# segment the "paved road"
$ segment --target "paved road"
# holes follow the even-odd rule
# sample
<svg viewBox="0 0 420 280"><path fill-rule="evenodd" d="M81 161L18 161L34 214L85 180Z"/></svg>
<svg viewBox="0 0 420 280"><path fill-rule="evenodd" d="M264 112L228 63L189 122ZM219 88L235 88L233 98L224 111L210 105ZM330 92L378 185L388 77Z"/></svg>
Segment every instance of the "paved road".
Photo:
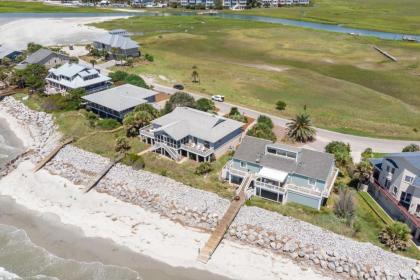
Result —
<svg viewBox="0 0 420 280"><path fill-rule="evenodd" d="M317 139L312 143L306 144L305 147L321 151L324 151L325 146L332 141L342 141L351 145L353 158L357 163L360 159L360 155L366 148L370 147L376 152L384 153L391 152L399 152L406 146L411 143L415 143L420 145L420 141L412 141L392 140L357 136L335 132L323 129L317 128ZM219 108L220 112L224 114L229 112L231 107L238 107L239 111L251 117L255 118L263 113L247 108L226 102L221 103L216 103L217 108ZM178 91L170 87L158 84L149 78L143 77L147 83L153 85L154 90L170 94L173 94ZM265 114L271 118L275 125L284 127L290 120L282 118L273 115ZM193 92L187 92L197 99L204 96Z"/></svg>

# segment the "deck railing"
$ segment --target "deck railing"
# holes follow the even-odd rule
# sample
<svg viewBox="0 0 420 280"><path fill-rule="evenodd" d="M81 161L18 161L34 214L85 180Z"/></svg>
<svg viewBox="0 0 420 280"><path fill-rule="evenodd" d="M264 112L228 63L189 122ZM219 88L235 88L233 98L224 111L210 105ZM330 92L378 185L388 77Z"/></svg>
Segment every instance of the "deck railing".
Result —
<svg viewBox="0 0 420 280"><path fill-rule="evenodd" d="M199 146L191 144L181 144L181 148L192 153L197 154L201 156L206 157L210 155L214 152L214 149L212 148L207 148L203 146Z"/></svg>

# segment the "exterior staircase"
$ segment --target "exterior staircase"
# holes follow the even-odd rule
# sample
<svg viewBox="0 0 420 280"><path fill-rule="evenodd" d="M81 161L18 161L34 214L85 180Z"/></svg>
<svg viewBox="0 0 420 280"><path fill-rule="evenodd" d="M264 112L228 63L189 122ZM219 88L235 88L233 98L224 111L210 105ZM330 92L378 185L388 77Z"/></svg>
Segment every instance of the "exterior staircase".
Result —
<svg viewBox="0 0 420 280"><path fill-rule="evenodd" d="M159 150L157 149L162 149L166 151L172 159L176 161L180 161L181 159L181 157L175 149L163 143L159 142L155 142L154 147L153 145L152 151Z"/></svg>

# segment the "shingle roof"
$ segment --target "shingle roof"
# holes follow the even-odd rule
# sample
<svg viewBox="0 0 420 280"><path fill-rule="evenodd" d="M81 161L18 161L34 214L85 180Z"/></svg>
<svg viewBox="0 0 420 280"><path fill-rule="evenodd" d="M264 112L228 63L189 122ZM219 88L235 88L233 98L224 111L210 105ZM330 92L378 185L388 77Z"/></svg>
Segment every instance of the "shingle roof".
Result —
<svg viewBox="0 0 420 280"><path fill-rule="evenodd" d="M109 89L82 97L83 99L88 101L108 108L119 112L127 110L135 107L148 101L146 99L157 94L155 91L150 90L143 88L127 84L113 88Z"/></svg>
<svg viewBox="0 0 420 280"><path fill-rule="evenodd" d="M405 152L401 153L395 153L389 154L384 158L392 160L398 165L399 160L400 161L404 161L414 169L417 169L415 170L420 176L420 152Z"/></svg>
<svg viewBox="0 0 420 280"><path fill-rule="evenodd" d="M185 107L177 107L174 111L159 118L153 121L153 124L160 126L156 131L163 131L176 140L179 140L189 135L214 143L230 133L242 127L244 124L240 122L215 115L194 109Z"/></svg>
<svg viewBox="0 0 420 280"><path fill-rule="evenodd" d="M287 145L277 143L273 144L271 141L254 137L246 136L234 154L234 158L239 160L253 163L262 166L297 174L321 180L326 181L334 164L334 156L330 154L321 152L314 151L303 148L298 148ZM267 145L274 146L292 151L296 151L298 154L297 161L283 157L264 153L265 152Z"/></svg>

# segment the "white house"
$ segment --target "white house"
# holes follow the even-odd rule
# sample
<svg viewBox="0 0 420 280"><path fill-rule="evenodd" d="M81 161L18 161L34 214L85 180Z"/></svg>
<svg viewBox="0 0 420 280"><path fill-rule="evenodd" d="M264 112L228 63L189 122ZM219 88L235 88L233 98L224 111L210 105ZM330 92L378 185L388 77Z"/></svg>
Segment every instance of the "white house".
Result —
<svg viewBox="0 0 420 280"><path fill-rule="evenodd" d="M66 63L58 68L54 68L50 69L48 74L46 78L46 94L64 93L70 90L82 88L86 90L86 93L91 93L107 89L112 85L111 78L101 74L98 70L77 64Z"/></svg>

